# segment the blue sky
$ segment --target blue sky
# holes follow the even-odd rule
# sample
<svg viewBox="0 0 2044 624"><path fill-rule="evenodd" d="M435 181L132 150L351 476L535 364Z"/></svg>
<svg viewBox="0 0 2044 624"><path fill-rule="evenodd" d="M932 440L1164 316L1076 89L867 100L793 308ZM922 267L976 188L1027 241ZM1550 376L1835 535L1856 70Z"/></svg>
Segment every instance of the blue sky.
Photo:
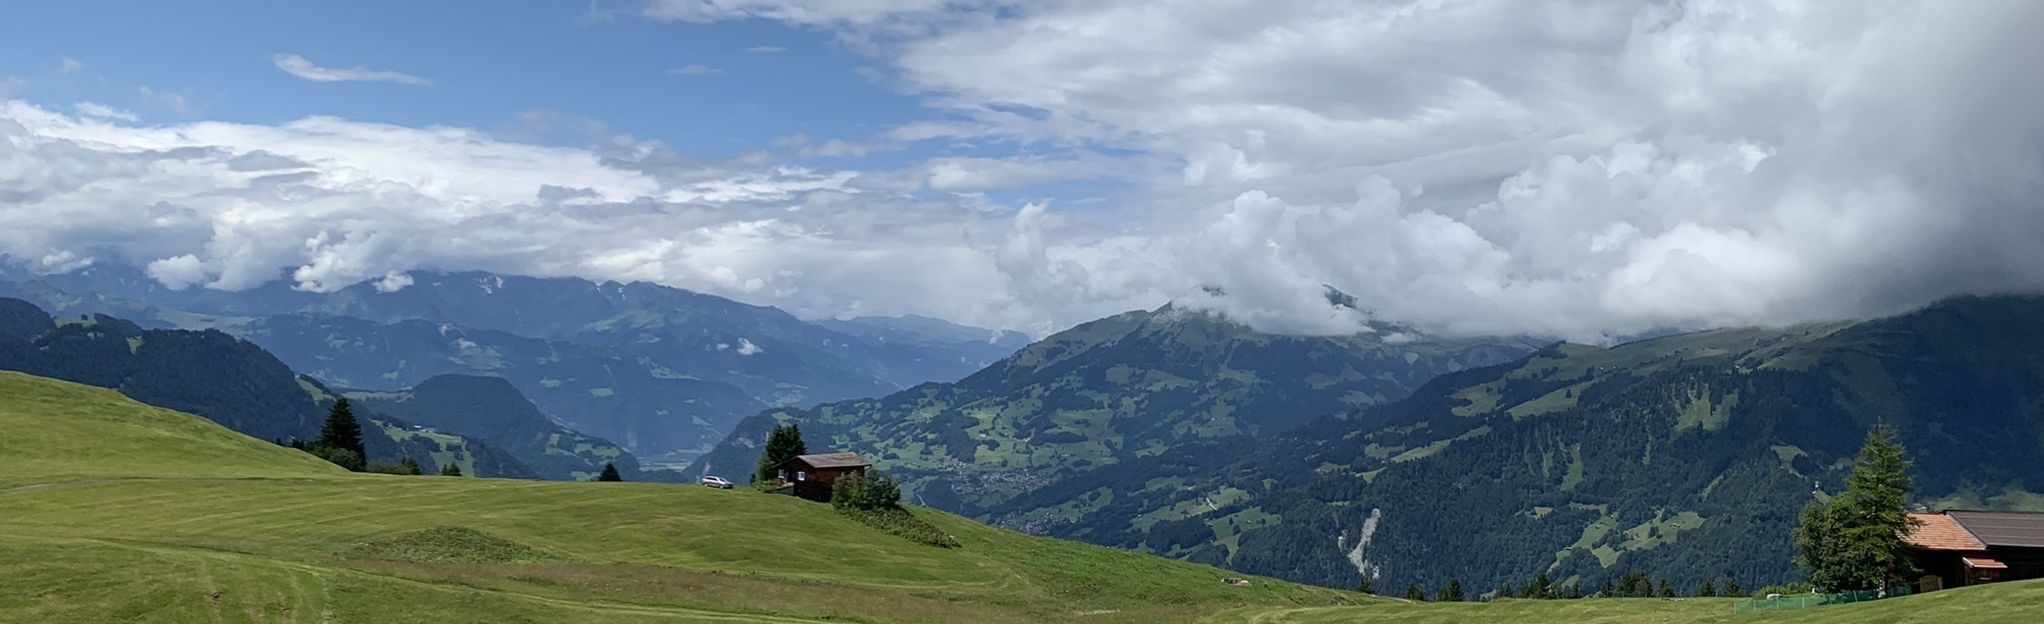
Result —
<svg viewBox="0 0 2044 624"><path fill-rule="evenodd" d="M0 22L0 259L53 273L104 262L137 264L168 287L240 290L286 274L296 288L324 291L367 280L398 287L411 270L450 270L653 281L816 316L913 313L1040 334L1110 314L1179 300L1274 332L1357 332L1361 317L1326 304L1323 285L1345 290L1384 319L1443 333L1531 333L1594 341L1653 329L1792 322L1894 312L1959 293L2044 292L2043 212L2044 78L2030 59L2044 58L2044 3L1860 3L1501 0L1325 2L1122 0L717 0L136 2L10 2Z"/></svg>
<svg viewBox="0 0 2044 624"><path fill-rule="evenodd" d="M335 115L363 121L521 130L520 112L548 111L600 121L611 131L664 142L685 153L714 158L771 146L774 139L790 135L858 140L918 117L918 101L885 84L886 70L844 50L830 34L759 19L710 24L664 23L608 15L587 2L235 1L161 2L135 0L119 2L42 2L17 4L0 24L0 74L34 78L18 97L54 105L85 99L128 109L156 122L198 118L270 124L312 115ZM300 80L279 70L271 58L277 54L297 54L323 67L366 67L414 75L432 81L430 86L367 82L320 83ZM175 111L138 93L140 87L181 95L191 110ZM712 75L677 75L669 71L694 65L716 69ZM65 57L84 64L74 73L60 71Z"/></svg>

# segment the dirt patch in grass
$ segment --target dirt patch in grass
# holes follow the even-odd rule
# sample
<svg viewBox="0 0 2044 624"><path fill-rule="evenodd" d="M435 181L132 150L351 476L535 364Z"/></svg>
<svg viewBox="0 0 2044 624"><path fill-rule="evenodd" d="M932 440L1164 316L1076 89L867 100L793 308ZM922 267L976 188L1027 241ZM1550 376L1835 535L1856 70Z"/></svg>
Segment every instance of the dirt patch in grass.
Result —
<svg viewBox="0 0 2044 624"><path fill-rule="evenodd" d="M357 558L420 563L532 563L560 561L564 558L515 542L463 527L440 527L400 534L389 539L355 545L347 554Z"/></svg>

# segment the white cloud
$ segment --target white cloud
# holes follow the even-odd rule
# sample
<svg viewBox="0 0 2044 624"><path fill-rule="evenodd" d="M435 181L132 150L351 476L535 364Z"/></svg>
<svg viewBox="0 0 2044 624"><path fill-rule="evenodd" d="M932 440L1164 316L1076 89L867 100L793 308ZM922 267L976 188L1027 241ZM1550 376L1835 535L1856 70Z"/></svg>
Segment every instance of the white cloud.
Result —
<svg viewBox="0 0 2044 624"><path fill-rule="evenodd" d="M277 68L296 77L313 82L384 82L423 86L432 84L430 80L406 73L386 70L375 70L360 66L344 68L322 67L297 54L278 54L273 56L273 62Z"/></svg>
<svg viewBox="0 0 2044 624"><path fill-rule="evenodd" d="M62 57L59 62L58 69L60 73L69 74L73 74L83 70L86 67L84 63L76 59L69 57Z"/></svg>
<svg viewBox="0 0 2044 624"><path fill-rule="evenodd" d="M79 102L72 107L78 114L89 117L129 122L136 122L140 120L134 113L95 102Z"/></svg>
<svg viewBox="0 0 2044 624"><path fill-rule="evenodd" d="M2044 247L2013 233L2044 231L2035 197L2044 191L2044 78L2017 59L2044 57L2044 42L2017 25L2044 22L2044 5L2010 2L1949 7L1907 3L1558 2L1192 3L1130 1L1025 3L978 11L973 3L850 4L761 1L655 3L653 18L699 21L756 17L830 29L891 64L901 79L950 119L909 123L888 134L893 141L998 141L1126 151L1154 163L1115 175L1136 188L1110 201L1113 227L1072 223L1059 233L1030 231L1060 213L1026 209L1001 267L1014 281L1086 301L1144 290L1162 295L1220 284L1230 294L1209 303L1270 328L1339 332L1352 321L1333 318L1314 286L1333 283L1382 315L1454 331L1534 331L1588 339L1658 327L1777 322L1890 312L1956 293L2044 290ZM966 159L928 162L933 185L983 186L984 172L1041 173L1044 168ZM1015 297L1055 298L1022 288Z"/></svg>
<svg viewBox="0 0 2044 624"><path fill-rule="evenodd" d="M820 316L915 313L1038 332L1171 299L1222 310L1267 329L1314 333L1354 331L1361 316L1326 304L1322 284L1348 291L1377 316L1447 332L1533 332L1594 340L1658 327L1780 322L1890 312L1953 294L2044 290L2044 208L2044 77L2027 66L2044 48L2026 26L2044 22L2044 4L1622 2L1055 2L670 0L646 4L646 16L670 21L764 18L837 33L935 110L863 142L789 139L776 145L802 155L852 157L912 145L940 155L876 170L810 170L755 153L726 160L699 160L632 137L601 136L587 149L536 146L465 128L411 128L320 117L273 125L197 122L154 127L0 101L0 252L16 258L143 263L165 284L245 289L288 270L297 287L318 290L437 268L657 281ZM1042 197L1076 179L1119 189L1100 201L1010 204L998 197Z"/></svg>
<svg viewBox="0 0 2044 624"><path fill-rule="evenodd" d="M724 72L718 68L697 64L693 64L671 69L666 72L672 75L689 76L708 76L719 75Z"/></svg>
<svg viewBox="0 0 2044 624"><path fill-rule="evenodd" d="M761 45L763 46L756 46L748 47L743 50L748 53L759 54L771 54L783 52L788 49L782 46Z"/></svg>

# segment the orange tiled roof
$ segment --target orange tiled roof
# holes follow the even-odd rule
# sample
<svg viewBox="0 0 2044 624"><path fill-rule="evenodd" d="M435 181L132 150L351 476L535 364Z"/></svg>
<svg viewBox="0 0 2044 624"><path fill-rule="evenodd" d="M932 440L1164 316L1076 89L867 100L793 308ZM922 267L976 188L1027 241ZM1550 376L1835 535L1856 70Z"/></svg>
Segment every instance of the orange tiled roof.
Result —
<svg viewBox="0 0 2044 624"><path fill-rule="evenodd" d="M1984 551L1987 547L1971 533L1949 516L1942 514L1908 514L1921 523L1914 531L1904 537L1904 541L1915 547L1929 550Z"/></svg>
<svg viewBox="0 0 2044 624"><path fill-rule="evenodd" d="M1982 557L1963 557L1962 560L1965 565L1970 568L1981 569L2008 569L2005 564L1994 559Z"/></svg>

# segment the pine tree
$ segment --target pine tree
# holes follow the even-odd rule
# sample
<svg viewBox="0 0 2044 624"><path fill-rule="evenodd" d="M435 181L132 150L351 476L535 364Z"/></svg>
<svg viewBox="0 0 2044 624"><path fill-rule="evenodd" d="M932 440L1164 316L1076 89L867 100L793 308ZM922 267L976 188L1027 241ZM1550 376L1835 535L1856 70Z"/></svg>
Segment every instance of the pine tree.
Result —
<svg viewBox="0 0 2044 624"><path fill-rule="evenodd" d="M1366 573L1361 580L1358 587L1358 592L1365 594L1374 594L1374 589L1369 575Z"/></svg>
<svg viewBox="0 0 2044 624"><path fill-rule="evenodd" d="M400 466L404 474L413 475L422 475L422 470L420 464L414 459L410 457L406 457L400 462Z"/></svg>
<svg viewBox="0 0 2044 624"><path fill-rule="evenodd" d="M458 463L450 460L448 463L442 465L440 469L441 476L456 477L462 477L463 473Z"/></svg>
<svg viewBox="0 0 2044 624"><path fill-rule="evenodd" d="M1830 501L1816 500L1805 507L1794 536L1799 552L1797 563L1807 569L1810 582L1820 591L1831 592L1879 588L1898 584L1916 573L1902 536L1915 529L1916 522L1907 516L1905 507L1911 490L1910 464L1892 426L1878 425L1870 431L1848 477L1846 490Z"/></svg>
<svg viewBox="0 0 2044 624"><path fill-rule="evenodd" d="M599 482L619 482L623 481L621 475L613 463L607 463L596 479Z"/></svg>
<svg viewBox="0 0 2044 624"><path fill-rule="evenodd" d="M1415 583L1410 583L1406 589L1404 597L1406 600L1420 602L1426 601L1426 593Z"/></svg>
<svg viewBox="0 0 2044 624"><path fill-rule="evenodd" d="M1519 597L1524 598L1541 599L1552 598L1554 589L1546 572L1542 571L1536 578L1521 589Z"/></svg>
<svg viewBox="0 0 2044 624"><path fill-rule="evenodd" d="M1724 589L1721 595L1733 597L1743 596L1743 592L1737 581L1728 579L1724 585Z"/></svg>
<svg viewBox="0 0 2044 624"><path fill-rule="evenodd" d="M1607 577L1603 582L1598 593L1599 597L1613 597L1617 595L1613 581Z"/></svg>
<svg viewBox="0 0 2044 624"><path fill-rule="evenodd" d="M1464 589L1458 579L1452 579L1437 595L1437 602L1460 602L1465 600Z"/></svg>
<svg viewBox="0 0 2044 624"><path fill-rule="evenodd" d="M353 415L349 401L345 398L339 398L332 406L328 417L324 424L319 439L315 444L352 453L358 460L355 465L347 466L350 470L361 471L366 467L359 460L367 457L360 424Z"/></svg>
<svg viewBox="0 0 2044 624"><path fill-rule="evenodd" d="M1713 581L1709 580L1705 580L1699 589L1696 595L1699 597L1714 597L1718 596L1718 592Z"/></svg>
<svg viewBox="0 0 2044 624"><path fill-rule="evenodd" d="M775 425L768 436L754 476L754 483L772 483L777 475L777 469L780 464L808 452L797 424L790 423L786 425Z"/></svg>
<svg viewBox="0 0 2044 624"><path fill-rule="evenodd" d="M1675 597L1675 593L1668 580L1664 578L1660 581L1658 595L1663 598L1671 598Z"/></svg>

